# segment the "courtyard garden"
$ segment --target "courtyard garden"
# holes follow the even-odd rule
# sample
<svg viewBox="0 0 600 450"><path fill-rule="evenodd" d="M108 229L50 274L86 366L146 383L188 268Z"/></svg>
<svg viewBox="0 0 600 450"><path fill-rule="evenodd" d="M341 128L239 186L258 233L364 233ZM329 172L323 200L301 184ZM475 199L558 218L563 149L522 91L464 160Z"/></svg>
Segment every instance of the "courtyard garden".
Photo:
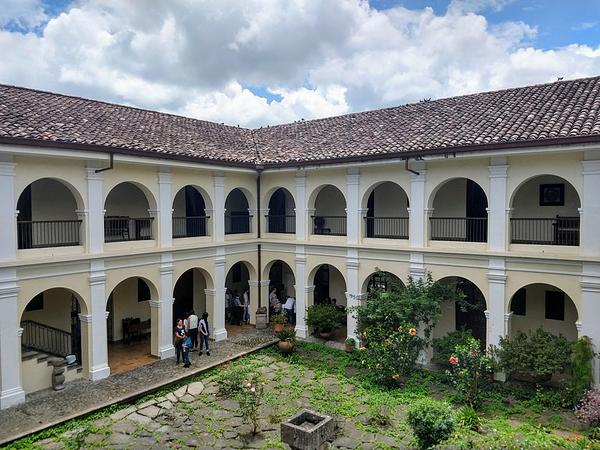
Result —
<svg viewBox="0 0 600 450"><path fill-rule="evenodd" d="M134 404L117 405L12 443L9 448L289 448L281 439L281 423L305 409L333 417L336 432L329 440L329 448L350 449L433 448L446 449L599 449L600 394L591 388L591 345L585 337L573 342L539 329L502 340L497 348L486 349L464 329L434 341L431 336L443 301L461 299L461 294L451 287L440 286L428 278L417 282L409 281L405 288L373 292L364 304L356 309L360 342L357 349L348 344L346 351L321 344L296 341L293 328L285 328L279 334L280 343L199 374L169 388L143 397ZM431 345L439 370L426 370L419 363L419 358ZM329 326L332 318L322 310L312 324L318 331L320 321ZM508 382L494 381L494 372L510 377ZM556 382L557 375L566 375L566 379Z"/></svg>

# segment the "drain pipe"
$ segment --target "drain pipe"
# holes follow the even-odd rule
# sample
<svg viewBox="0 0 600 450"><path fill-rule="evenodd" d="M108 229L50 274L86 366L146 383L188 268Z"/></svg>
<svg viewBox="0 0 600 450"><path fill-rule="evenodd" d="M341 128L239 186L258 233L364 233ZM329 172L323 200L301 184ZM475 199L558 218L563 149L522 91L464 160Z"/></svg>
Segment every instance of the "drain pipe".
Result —
<svg viewBox="0 0 600 450"><path fill-rule="evenodd" d="M405 159L405 170L418 176L420 175L420 173L414 170L409 168L409 158Z"/></svg>
<svg viewBox="0 0 600 450"><path fill-rule="evenodd" d="M109 153L109 167L107 167L95 170L95 173L100 173L105 171L110 170L114 168L114 153L110 152L112 153Z"/></svg>
<svg viewBox="0 0 600 450"><path fill-rule="evenodd" d="M259 241L257 245L257 254L258 276L257 274L258 282L258 308L261 308L262 304L262 269L261 246L260 242L261 234L261 175L264 168L263 166L257 166L256 190L257 194L257 202L256 200L257 208L257 237Z"/></svg>

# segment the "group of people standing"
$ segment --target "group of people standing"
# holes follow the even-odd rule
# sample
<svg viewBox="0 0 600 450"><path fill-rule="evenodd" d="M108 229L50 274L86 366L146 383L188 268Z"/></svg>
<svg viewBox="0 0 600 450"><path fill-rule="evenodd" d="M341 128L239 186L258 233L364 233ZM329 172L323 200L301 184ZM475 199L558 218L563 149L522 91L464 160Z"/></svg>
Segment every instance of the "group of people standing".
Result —
<svg viewBox="0 0 600 450"><path fill-rule="evenodd" d="M244 290L242 295L240 296L237 290L233 290L227 288L225 293L226 311L226 318L229 324L236 325L249 324L250 320L250 302L248 289Z"/></svg>
<svg viewBox="0 0 600 450"><path fill-rule="evenodd" d="M202 355L205 346L207 356L210 356L209 345L209 339L210 333L208 321L208 313L204 312L200 320L193 310L186 314L185 319L177 318L174 336L174 344L176 351L176 365L182 360L185 368L190 367L191 363L189 357L189 352L199 349L199 355Z"/></svg>
<svg viewBox="0 0 600 450"><path fill-rule="evenodd" d="M278 314L283 312L285 314L287 322L295 325L296 319L296 302L295 298L289 295L284 295L285 301L281 302L278 296L276 287L272 287L269 296L269 305L271 314Z"/></svg>

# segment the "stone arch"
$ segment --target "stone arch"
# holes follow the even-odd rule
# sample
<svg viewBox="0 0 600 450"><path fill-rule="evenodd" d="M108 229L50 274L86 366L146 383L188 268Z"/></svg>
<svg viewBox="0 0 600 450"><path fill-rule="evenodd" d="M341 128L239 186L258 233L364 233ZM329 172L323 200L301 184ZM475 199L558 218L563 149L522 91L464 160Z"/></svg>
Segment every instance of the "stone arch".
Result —
<svg viewBox="0 0 600 450"><path fill-rule="evenodd" d="M369 292L371 288L374 284L383 289L388 287L382 285L386 283L386 280L381 280L381 283L373 278L379 273L383 274L387 277L389 277L402 288L406 286L400 277L393 273L388 271L381 271L379 272L373 272L366 277L363 281L361 285L362 287L360 292L365 293Z"/></svg>
<svg viewBox="0 0 600 450"><path fill-rule="evenodd" d="M155 197L151 190L142 183L135 181L124 181L118 183L109 190L104 199L104 209L106 210L106 214L109 214L108 201L123 191L130 186L135 188L142 193L146 201L147 206L146 213L143 217L148 217L149 213L147 210L157 210L157 202ZM117 210L120 211L122 210L127 211L127 207L131 206L128 201L125 205L119 205ZM134 194L137 198L140 195ZM142 212L142 208L138 211Z"/></svg>

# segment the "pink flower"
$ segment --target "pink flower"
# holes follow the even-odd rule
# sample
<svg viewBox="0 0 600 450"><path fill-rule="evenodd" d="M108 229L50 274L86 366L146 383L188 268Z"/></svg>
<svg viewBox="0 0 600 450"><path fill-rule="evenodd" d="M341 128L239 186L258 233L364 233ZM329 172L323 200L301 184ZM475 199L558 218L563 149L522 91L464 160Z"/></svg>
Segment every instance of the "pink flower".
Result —
<svg viewBox="0 0 600 450"><path fill-rule="evenodd" d="M253 393L256 393L256 389L253 387L249 390Z"/></svg>
<svg viewBox="0 0 600 450"><path fill-rule="evenodd" d="M252 386L251 383L247 383L246 386L248 388L250 388Z"/></svg>
<svg viewBox="0 0 600 450"><path fill-rule="evenodd" d="M449 359L450 364L454 365L458 364L458 358L455 356L451 356Z"/></svg>

